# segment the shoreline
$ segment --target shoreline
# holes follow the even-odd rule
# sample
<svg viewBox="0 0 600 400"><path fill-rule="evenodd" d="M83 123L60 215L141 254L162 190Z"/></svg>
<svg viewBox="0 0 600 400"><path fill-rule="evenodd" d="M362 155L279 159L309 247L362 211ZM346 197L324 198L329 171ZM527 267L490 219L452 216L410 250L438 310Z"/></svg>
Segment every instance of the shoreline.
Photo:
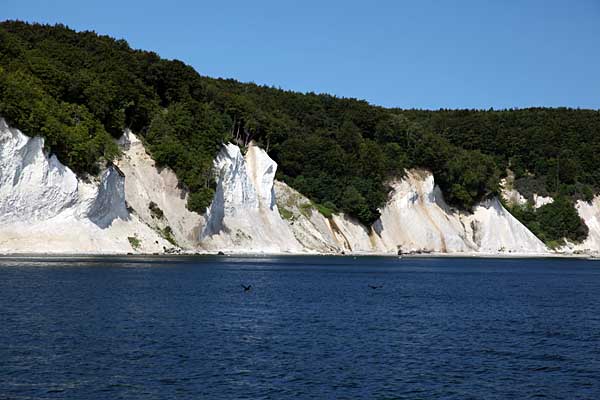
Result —
<svg viewBox="0 0 600 400"><path fill-rule="evenodd" d="M269 257L372 257L407 259L440 258L471 259L475 258L484 259L578 259L596 261L600 261L600 255L592 254L539 253L514 253L510 254L496 253L426 253L397 255L388 253L348 253L344 254L332 253L312 253L240 252L224 252L220 254L216 252L192 252L170 253L56 253L24 253L0 253L0 259L18 258L23 259L48 258L96 258L100 257L117 258L154 257L160 258L169 257L213 257L226 258L231 257L246 258Z"/></svg>

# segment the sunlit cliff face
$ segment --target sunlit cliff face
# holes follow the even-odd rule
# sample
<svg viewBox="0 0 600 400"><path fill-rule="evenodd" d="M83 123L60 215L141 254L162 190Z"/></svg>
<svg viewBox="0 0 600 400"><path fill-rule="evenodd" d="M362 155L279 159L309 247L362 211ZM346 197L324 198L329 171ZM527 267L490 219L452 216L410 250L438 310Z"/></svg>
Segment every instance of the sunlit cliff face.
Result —
<svg viewBox="0 0 600 400"><path fill-rule="evenodd" d="M171 247L189 251L257 253L370 253L393 254L404 252L512 254L541 254L549 250L493 198L475 207L472 213L459 212L447 206L431 174L426 171L408 171L402 179L391 182L392 190L388 202L381 210L381 218L371 227L365 227L348 216L335 214L324 217L308 199L285 184L274 180L277 166L267 153L254 144L250 144L245 155L235 144L224 145L214 162L217 185L215 197L205 216L186 210L187 195L178 183L175 174L167 168L158 168L135 135L127 130L120 142L124 155L99 176L83 181L54 157L44 153L42 139L28 137L11 128L2 119L0 128L0 252L126 253L131 252L162 252ZM581 205L580 212L592 224L598 213Z"/></svg>

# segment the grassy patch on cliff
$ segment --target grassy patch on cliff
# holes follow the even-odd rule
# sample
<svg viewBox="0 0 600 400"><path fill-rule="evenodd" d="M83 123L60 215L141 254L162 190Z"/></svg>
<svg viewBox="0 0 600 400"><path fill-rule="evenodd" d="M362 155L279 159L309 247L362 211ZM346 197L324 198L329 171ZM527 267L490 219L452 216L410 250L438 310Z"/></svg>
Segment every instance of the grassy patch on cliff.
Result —
<svg viewBox="0 0 600 400"><path fill-rule="evenodd" d="M293 220L294 216L294 215L291 211L286 208L282 206L278 206L279 213L284 220Z"/></svg>
<svg viewBox="0 0 600 400"><path fill-rule="evenodd" d="M135 250L139 249L141 245L141 241L136 237L129 237L127 238L132 248L133 249Z"/></svg>
<svg viewBox="0 0 600 400"><path fill-rule="evenodd" d="M159 233L160 233L162 237L175 247L179 247L179 246L174 237L173 234L172 228L169 226L164 227L166 228L160 229L159 228Z"/></svg>

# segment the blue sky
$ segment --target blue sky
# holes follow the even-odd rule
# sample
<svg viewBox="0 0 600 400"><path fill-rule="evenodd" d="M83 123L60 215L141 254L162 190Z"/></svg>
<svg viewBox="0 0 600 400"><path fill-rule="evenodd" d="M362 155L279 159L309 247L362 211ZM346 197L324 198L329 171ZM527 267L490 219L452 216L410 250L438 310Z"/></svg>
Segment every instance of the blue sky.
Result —
<svg viewBox="0 0 600 400"><path fill-rule="evenodd" d="M564 106L599 109L600 105L600 0L416 1L359 1L347 0L259 1L179 1L121 0L86 1L78 0L50 1L2 0L0 18L52 23L60 22L78 30L91 30L127 40L132 47L155 51L163 57L179 59L191 65L203 75L232 78L294 90L331 93L340 96L361 98L375 104L408 108L500 108L538 106Z"/></svg>

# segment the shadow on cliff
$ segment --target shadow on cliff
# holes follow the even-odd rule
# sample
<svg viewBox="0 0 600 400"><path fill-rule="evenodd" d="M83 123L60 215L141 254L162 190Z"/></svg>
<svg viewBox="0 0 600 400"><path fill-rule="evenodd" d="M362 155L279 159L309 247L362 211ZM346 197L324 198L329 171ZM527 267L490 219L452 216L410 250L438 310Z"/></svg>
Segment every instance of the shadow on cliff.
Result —
<svg viewBox="0 0 600 400"><path fill-rule="evenodd" d="M90 208L87 216L91 222L103 229L108 228L116 219L127 220L131 219L125 199L124 184L125 177L122 171L114 165L110 165L103 175L98 190L97 194Z"/></svg>

